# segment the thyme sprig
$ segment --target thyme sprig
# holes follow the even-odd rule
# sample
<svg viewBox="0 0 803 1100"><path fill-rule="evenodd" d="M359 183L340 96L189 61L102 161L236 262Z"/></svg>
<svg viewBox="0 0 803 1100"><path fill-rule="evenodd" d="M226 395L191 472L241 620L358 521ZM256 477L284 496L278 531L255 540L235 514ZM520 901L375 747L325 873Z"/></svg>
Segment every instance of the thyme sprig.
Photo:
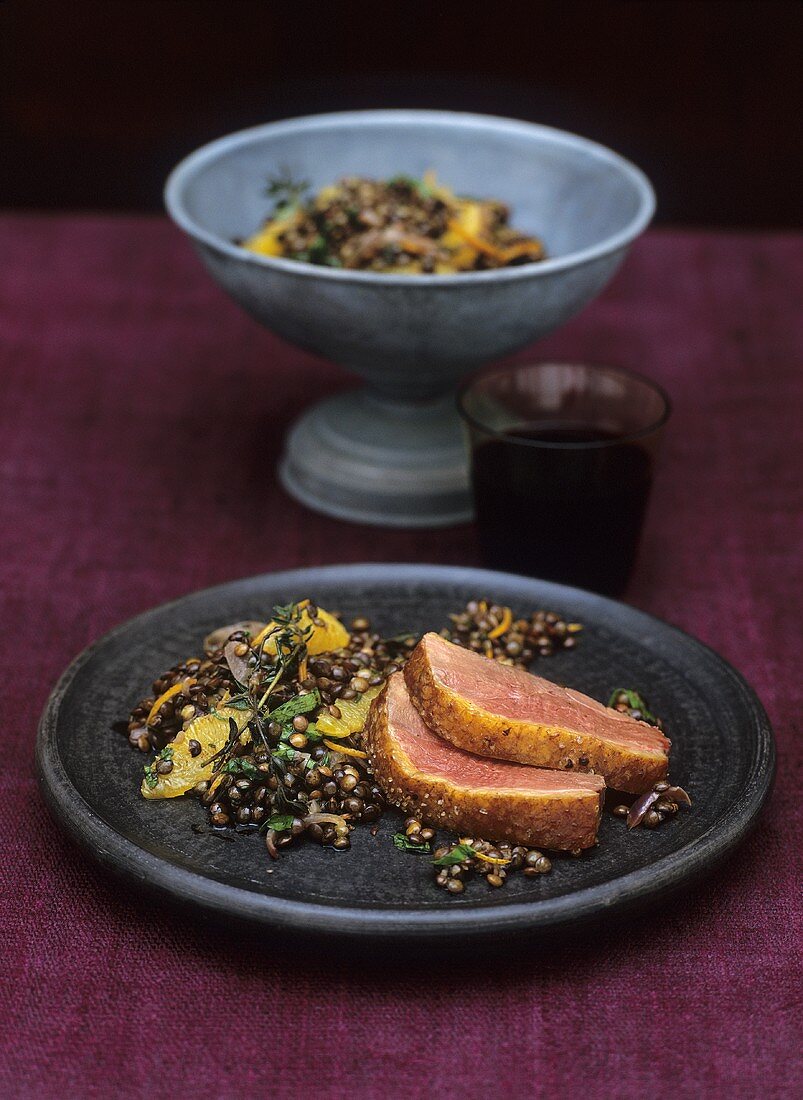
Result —
<svg viewBox="0 0 803 1100"><path fill-rule="evenodd" d="M229 734L223 747L204 763L214 765L213 774L223 770L235 752L245 728L269 750L267 727L275 719L285 724L288 713L290 723L294 714L305 713L320 704L320 695L316 692L294 698L272 709L270 700L280 686L291 681L307 654L307 642L314 628L301 624L305 609L314 623L316 610L308 601L275 606L273 613L273 628L265 633L256 652L247 658L236 658L236 668L231 667L235 662L226 655L230 670L241 690L225 701L225 706L251 713L243 728L233 718L229 717ZM272 661L265 662L267 642L273 640L275 651Z"/></svg>
<svg viewBox="0 0 803 1100"><path fill-rule="evenodd" d="M302 199L311 186L309 181L301 179L295 179L290 168L282 165L276 175L268 178L265 189L266 196L272 200L274 204L272 213L273 217L286 215L299 206Z"/></svg>
<svg viewBox="0 0 803 1100"><path fill-rule="evenodd" d="M221 749L204 763L213 765L213 776L222 773L251 775L254 765L236 755L243 733L250 730L253 742L260 742L269 754L270 772L278 783L273 799L276 810L286 815L303 815L305 807L287 796L284 781L290 751L294 752L285 740L293 731L292 721L297 715L309 713L321 705L320 693L316 690L277 701L275 695L294 680L307 656L308 642L314 627L303 622L305 611L312 625L317 621L317 609L308 599L301 602L277 606L273 609L272 628L264 634L257 649L241 659L231 651L224 651L228 666L240 690L226 701L224 706L250 714L243 725L230 716L228 737ZM269 726L276 723L282 728L279 744L272 747L268 735Z"/></svg>

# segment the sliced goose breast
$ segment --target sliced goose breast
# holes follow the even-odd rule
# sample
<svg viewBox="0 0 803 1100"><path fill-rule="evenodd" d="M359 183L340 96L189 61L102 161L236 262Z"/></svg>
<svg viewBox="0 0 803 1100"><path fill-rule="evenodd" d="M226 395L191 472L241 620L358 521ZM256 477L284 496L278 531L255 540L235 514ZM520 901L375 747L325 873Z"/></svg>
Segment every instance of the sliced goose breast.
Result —
<svg viewBox="0 0 803 1100"><path fill-rule="evenodd" d="M659 730L603 705L573 689L561 687L521 669L499 663L454 644L433 633L427 633L413 652L404 672L411 698L430 729L460 748L481 755L555 769L593 772L603 776L610 787L638 794L666 776L670 743Z"/></svg>
<svg viewBox="0 0 803 1100"><path fill-rule="evenodd" d="M429 730L411 701L402 673L393 674L372 704L363 737L373 771L392 803L434 825L485 839L562 850L584 849L594 844L601 812L605 782L598 776L563 773L480 757L455 747Z"/></svg>

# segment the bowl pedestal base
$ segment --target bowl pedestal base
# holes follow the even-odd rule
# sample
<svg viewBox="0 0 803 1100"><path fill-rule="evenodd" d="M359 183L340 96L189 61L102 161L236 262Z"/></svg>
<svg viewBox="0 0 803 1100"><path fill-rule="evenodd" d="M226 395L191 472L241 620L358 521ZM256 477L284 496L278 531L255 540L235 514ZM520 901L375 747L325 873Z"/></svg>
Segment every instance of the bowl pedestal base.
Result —
<svg viewBox="0 0 803 1100"><path fill-rule="evenodd" d="M325 400L302 415L290 429L279 468L280 481L292 496L315 511L354 522L403 528L428 528L470 521L473 514L469 486L467 453L452 394L430 401L400 401L378 396L363 388Z"/></svg>

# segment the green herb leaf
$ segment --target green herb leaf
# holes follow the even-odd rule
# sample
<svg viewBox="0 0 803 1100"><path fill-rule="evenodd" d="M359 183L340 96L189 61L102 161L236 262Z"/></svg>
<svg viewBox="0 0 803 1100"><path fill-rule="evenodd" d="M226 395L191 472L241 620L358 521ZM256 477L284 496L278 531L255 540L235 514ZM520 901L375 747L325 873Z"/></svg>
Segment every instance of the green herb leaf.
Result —
<svg viewBox="0 0 803 1100"><path fill-rule="evenodd" d="M401 173L395 175L388 180L388 186L406 188L415 192L424 193L425 187L422 180L406 174Z"/></svg>
<svg viewBox="0 0 803 1100"><path fill-rule="evenodd" d="M328 245L326 240L323 236L319 234L313 240L308 247L309 256L311 260L320 262L326 258L328 251Z"/></svg>
<svg viewBox="0 0 803 1100"><path fill-rule="evenodd" d="M273 814L268 820L267 827L279 831L285 831L290 829L294 818L294 814Z"/></svg>
<svg viewBox="0 0 803 1100"><path fill-rule="evenodd" d="M404 833L396 833L392 838L394 846L399 850L417 852L428 852L431 850L429 844L426 842L419 844L412 843Z"/></svg>
<svg viewBox="0 0 803 1100"><path fill-rule="evenodd" d="M267 722L275 721L283 726L292 722L293 717L307 713L317 708L321 701L319 691L315 689L308 693L294 697L281 705L267 715Z"/></svg>
<svg viewBox="0 0 803 1100"><path fill-rule="evenodd" d="M256 778L259 773L257 767L249 760L242 758L234 758L227 761L220 770L230 774L242 774L250 778Z"/></svg>
<svg viewBox="0 0 803 1100"><path fill-rule="evenodd" d="M632 689L622 688L617 688L612 692L607 704L608 707L613 707L619 701L619 697L624 695L630 710L640 712L641 719L649 724L657 726L659 724L659 720L655 715L651 713L645 700L639 693Z"/></svg>
<svg viewBox="0 0 803 1100"><path fill-rule="evenodd" d="M297 605L292 602L286 605L274 605L271 618L274 623L288 623L293 616Z"/></svg>
<svg viewBox="0 0 803 1100"><path fill-rule="evenodd" d="M144 767L144 781L146 786L150 789L154 789L158 786L159 777L155 766L157 761L164 760L173 760L174 746L170 744L162 749L157 755L153 763L149 764Z"/></svg>
<svg viewBox="0 0 803 1100"><path fill-rule="evenodd" d="M273 798L274 807L285 814L289 814L292 816L304 817L308 812L306 804L303 804L299 801L288 798L284 789L281 785L274 793Z"/></svg>
<svg viewBox="0 0 803 1100"><path fill-rule="evenodd" d="M294 179L288 168L282 167L277 175L268 179L265 194L274 201L273 215L288 214L299 205L304 194L311 187L308 181Z"/></svg>
<svg viewBox="0 0 803 1100"><path fill-rule="evenodd" d="M465 860L474 856L474 849L469 845L460 843L455 845L444 855L432 861L434 866L449 867L461 863Z"/></svg>
<svg viewBox="0 0 803 1100"><path fill-rule="evenodd" d="M229 708L241 711L252 710L252 705L247 696L240 696L226 701L225 706Z"/></svg>

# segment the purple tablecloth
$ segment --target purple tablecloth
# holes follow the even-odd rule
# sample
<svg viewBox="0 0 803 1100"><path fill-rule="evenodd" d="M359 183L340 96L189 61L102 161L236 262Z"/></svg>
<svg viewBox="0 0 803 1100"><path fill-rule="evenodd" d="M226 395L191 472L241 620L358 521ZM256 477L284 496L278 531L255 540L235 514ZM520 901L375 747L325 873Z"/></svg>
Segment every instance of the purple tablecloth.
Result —
<svg viewBox="0 0 803 1100"><path fill-rule="evenodd" d="M278 342L217 291L180 235L160 219L19 216L0 219L0 470L0 585L4 682L2 761L0 1093L4 1096L423 1097L792 1096L800 1062L801 669L800 478L801 243L795 237L656 231L641 241L609 290L579 318L539 347L538 354L622 363L651 374L670 390L676 406L630 601L689 630L729 658L756 687L776 728L781 761L774 798L754 838L702 887L628 925L547 948L515 949L508 962L406 966L365 964L357 951L292 953L277 937L245 940L151 908L132 890L102 876L63 839L44 810L32 772L36 721L56 676L78 651L117 622L160 601L227 579L281 567L366 559L474 563L472 529L407 533L361 528L318 517L287 500L273 471L284 427L305 403L349 383L342 373Z"/></svg>

